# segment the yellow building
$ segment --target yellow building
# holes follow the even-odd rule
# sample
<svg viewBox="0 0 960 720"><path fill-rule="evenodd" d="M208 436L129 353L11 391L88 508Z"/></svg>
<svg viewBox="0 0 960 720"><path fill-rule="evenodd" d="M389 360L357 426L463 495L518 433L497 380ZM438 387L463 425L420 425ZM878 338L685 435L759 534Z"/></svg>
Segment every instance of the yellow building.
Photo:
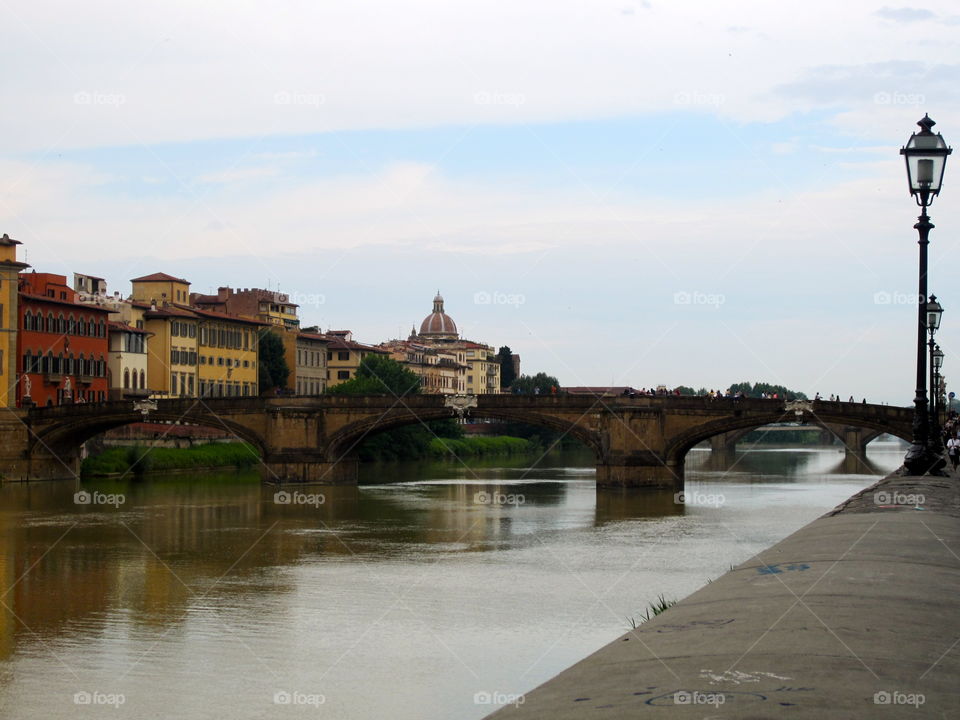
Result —
<svg viewBox="0 0 960 720"><path fill-rule="evenodd" d="M466 393L471 395L500 394L500 364L493 347L470 341L463 341L467 365L466 380Z"/></svg>
<svg viewBox="0 0 960 720"><path fill-rule="evenodd" d="M19 314L18 297L18 272L30 266L16 260L16 248L20 242L10 238L5 232L0 239L0 407L14 407L16 403L16 395L18 347Z"/></svg>
<svg viewBox="0 0 960 720"><path fill-rule="evenodd" d="M383 348L363 344L353 341L352 332L347 330L330 330L325 336L328 341L327 358L327 388L332 387L355 377L359 365L366 356L373 354L390 355L389 351Z"/></svg>
<svg viewBox="0 0 960 720"><path fill-rule="evenodd" d="M132 280L132 306L143 311L145 329L151 334L148 345L148 386L156 397L237 397L258 395L258 332L264 324L254 319L217 310L192 307L188 281L162 273L155 273Z"/></svg>
<svg viewBox="0 0 960 720"><path fill-rule="evenodd" d="M198 385L198 318L191 310L173 305L154 305L132 301L133 309L143 311L144 329L150 334L147 344L147 386L151 391L152 398L196 397Z"/></svg>
<svg viewBox="0 0 960 720"><path fill-rule="evenodd" d="M193 308L193 312L199 317L199 372L199 394L203 397L249 397L258 395L258 333L265 325L259 321L230 314Z"/></svg>

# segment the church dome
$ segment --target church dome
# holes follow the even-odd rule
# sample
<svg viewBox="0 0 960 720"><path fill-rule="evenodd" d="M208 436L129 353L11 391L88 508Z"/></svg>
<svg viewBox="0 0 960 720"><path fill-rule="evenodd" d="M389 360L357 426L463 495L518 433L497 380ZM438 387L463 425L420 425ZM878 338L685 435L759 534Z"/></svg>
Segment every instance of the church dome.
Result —
<svg viewBox="0 0 960 720"><path fill-rule="evenodd" d="M438 292L433 302L433 311L422 322L420 328L419 335L428 338L432 337L437 338L447 338L456 339L458 335L457 325L452 318L444 312L444 301L442 297Z"/></svg>

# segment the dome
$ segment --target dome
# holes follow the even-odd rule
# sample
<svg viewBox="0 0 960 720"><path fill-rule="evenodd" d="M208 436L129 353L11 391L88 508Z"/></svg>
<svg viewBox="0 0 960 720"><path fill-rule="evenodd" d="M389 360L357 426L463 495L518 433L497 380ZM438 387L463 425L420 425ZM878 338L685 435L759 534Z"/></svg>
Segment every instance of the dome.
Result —
<svg viewBox="0 0 960 720"><path fill-rule="evenodd" d="M442 338L451 338L455 339L458 335L457 325L452 318L444 312L444 301L442 297L438 292L433 302L433 311L422 322L420 328L419 335L427 338L431 337Z"/></svg>

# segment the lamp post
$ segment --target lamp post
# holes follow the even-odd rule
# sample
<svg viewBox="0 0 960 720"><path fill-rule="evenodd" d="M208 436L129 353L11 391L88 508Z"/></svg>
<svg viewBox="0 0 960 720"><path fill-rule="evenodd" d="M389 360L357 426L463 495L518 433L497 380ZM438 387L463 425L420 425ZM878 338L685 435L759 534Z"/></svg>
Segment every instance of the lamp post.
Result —
<svg viewBox="0 0 960 720"><path fill-rule="evenodd" d="M912 134L906 146L899 151L905 158L909 191L923 211L914 227L919 233L919 257L917 366L914 416L912 429L913 439L904 461L905 468L913 475L922 475L928 472L938 473L945 461L931 449L926 390L926 354L924 346L928 319L926 315L927 283L927 258L929 231L934 227L927 214L927 208L940 191L947 157L952 152L939 133L934 134L931 129L936 123L926 115L917 123L921 130Z"/></svg>
<svg viewBox="0 0 960 720"><path fill-rule="evenodd" d="M940 418L942 407L942 397L943 391L940 371L942 367L944 354L937 343L935 344L931 352L931 365L933 372L933 379L931 386L933 395L932 402L932 431L942 444L942 433L940 423Z"/></svg>
<svg viewBox="0 0 960 720"><path fill-rule="evenodd" d="M926 304L926 325L929 336L927 343L929 354L929 429L928 444L932 453L942 453L943 449L939 429L939 424L937 420L937 402L938 394L936 380L936 365L934 356L936 345L933 337L939 328L943 313L943 309L935 295L931 295Z"/></svg>

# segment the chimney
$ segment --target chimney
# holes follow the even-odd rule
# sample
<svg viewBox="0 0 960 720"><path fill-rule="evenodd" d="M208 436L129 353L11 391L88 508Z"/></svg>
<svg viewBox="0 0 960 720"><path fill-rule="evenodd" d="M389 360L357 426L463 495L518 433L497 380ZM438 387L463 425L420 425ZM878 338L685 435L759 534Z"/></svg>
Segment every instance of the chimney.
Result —
<svg viewBox="0 0 960 720"><path fill-rule="evenodd" d="M228 287L218 287L217 296L219 301L222 302L226 301L232 294L232 289Z"/></svg>

